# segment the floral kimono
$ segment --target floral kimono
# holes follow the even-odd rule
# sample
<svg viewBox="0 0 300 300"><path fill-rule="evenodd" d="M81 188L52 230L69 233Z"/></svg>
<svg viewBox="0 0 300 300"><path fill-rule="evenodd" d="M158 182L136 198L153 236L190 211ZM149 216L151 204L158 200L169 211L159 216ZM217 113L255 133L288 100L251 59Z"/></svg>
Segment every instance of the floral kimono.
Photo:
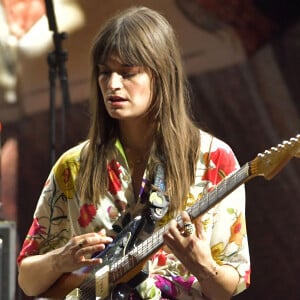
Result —
<svg viewBox="0 0 300 300"><path fill-rule="evenodd" d="M101 198L98 207L91 203L78 198L75 189L75 182L80 166L80 153L85 143L79 145L65 152L58 160L52 169L41 193L34 215L32 224L29 230L18 258L18 264L25 257L32 255L42 254L66 244L72 236L92 232L97 232L104 227L109 235L116 238L118 232L137 215L139 215L145 205L144 200L144 188L149 181L148 167L145 171L140 194L137 200L134 195L129 168L121 143L117 141L115 145L118 149L116 157L109 157L107 168L109 179L109 186L105 197ZM250 282L250 266L249 253L245 220L245 194L244 185L241 185L212 208L205 212L202 219L206 233L209 238L212 254L216 262L220 265L227 264L235 268L239 275L239 282L235 292L237 294L246 289ZM149 258L146 265L149 272L149 277L136 288L141 299L202 299L201 284L166 248L162 248ZM198 201L228 175L238 169L239 165L233 152L227 144L205 132L200 131L201 139L201 150L196 172L195 181L186 200L187 206L191 206ZM168 222L167 215L156 224L157 229Z"/></svg>

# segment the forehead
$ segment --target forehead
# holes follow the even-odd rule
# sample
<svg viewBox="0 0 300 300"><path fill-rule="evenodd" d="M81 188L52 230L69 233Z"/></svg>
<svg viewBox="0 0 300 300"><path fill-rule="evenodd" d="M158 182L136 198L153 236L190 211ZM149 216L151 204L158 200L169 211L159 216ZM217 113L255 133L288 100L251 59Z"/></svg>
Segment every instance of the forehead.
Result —
<svg viewBox="0 0 300 300"><path fill-rule="evenodd" d="M95 48L94 57L93 59L96 64L105 64L108 60L112 59L116 60L120 63L131 65L143 65L143 57L141 54L139 49L136 49L134 45L128 44L128 41L123 43L118 39L115 41L111 41L101 40Z"/></svg>
<svg viewBox="0 0 300 300"><path fill-rule="evenodd" d="M124 69L137 67L145 69L143 66L135 64L127 63L123 62L121 58L117 55L111 55L107 57L107 58L103 63L99 63L98 66L100 68L119 69Z"/></svg>
<svg viewBox="0 0 300 300"><path fill-rule="evenodd" d="M107 57L105 61L102 62L98 65L106 66L115 65L122 66L126 67L124 66L129 66L132 64L124 63L122 60L118 55L114 54L112 54Z"/></svg>

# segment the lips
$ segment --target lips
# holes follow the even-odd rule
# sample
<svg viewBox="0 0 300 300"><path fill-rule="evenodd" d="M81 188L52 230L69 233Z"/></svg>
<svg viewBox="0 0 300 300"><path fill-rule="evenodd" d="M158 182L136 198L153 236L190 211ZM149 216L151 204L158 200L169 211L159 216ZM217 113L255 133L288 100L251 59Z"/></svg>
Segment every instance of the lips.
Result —
<svg viewBox="0 0 300 300"><path fill-rule="evenodd" d="M125 98L118 96L110 96L107 98L108 104L109 105L113 108L114 108L114 109L123 107L123 104L127 101L126 98Z"/></svg>
<svg viewBox="0 0 300 300"><path fill-rule="evenodd" d="M122 97L118 96L109 96L108 99L109 102L121 102L126 101L126 99Z"/></svg>

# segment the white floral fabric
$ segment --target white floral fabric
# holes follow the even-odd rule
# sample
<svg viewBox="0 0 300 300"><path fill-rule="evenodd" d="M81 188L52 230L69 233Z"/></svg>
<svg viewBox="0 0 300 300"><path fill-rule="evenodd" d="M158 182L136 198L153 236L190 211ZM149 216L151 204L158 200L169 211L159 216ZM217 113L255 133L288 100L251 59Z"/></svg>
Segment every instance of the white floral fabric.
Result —
<svg viewBox="0 0 300 300"><path fill-rule="evenodd" d="M96 232L105 227L109 236L116 237L117 233L136 216L140 214L145 205L143 198L143 188L148 179L148 170L146 169L139 199L135 199L131 181L130 172L122 146L119 141L115 144L119 151L117 157L110 157L107 165L109 180L109 185L107 193L100 201L100 205L96 208L91 202L78 199L75 189L75 182L80 166L79 159L84 143L72 148L64 153L58 160L51 171L39 198L34 214L33 221L18 258L18 264L26 256L45 253L51 250L65 245L72 236L90 232ZM216 262L220 265L225 264L233 266L239 274L240 278L235 294L237 294L246 289L250 283L250 262L245 217L245 185L241 185L232 192L202 216L206 233L209 238L212 254ZM149 278L139 285L137 289L141 299L202 299L201 283L164 247L148 259L147 267L150 272ZM232 150L227 144L205 132L200 131L201 139L201 152L197 166L195 182L187 196L186 202L189 207L200 201L203 196L210 192L228 175L239 169L239 164ZM168 215L156 225L158 227L168 222Z"/></svg>

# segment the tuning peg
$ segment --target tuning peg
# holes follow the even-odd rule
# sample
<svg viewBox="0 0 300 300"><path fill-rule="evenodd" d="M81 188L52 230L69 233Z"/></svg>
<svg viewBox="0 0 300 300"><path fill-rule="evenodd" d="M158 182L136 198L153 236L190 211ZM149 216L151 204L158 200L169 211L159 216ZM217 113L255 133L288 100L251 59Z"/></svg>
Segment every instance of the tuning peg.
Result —
<svg viewBox="0 0 300 300"><path fill-rule="evenodd" d="M270 150L274 152L279 152L278 146L280 145L276 146L278 147L271 147Z"/></svg>
<svg viewBox="0 0 300 300"><path fill-rule="evenodd" d="M282 144L287 145L285 144L290 145L291 145L291 144L290 140L286 140L282 142L284 143Z"/></svg>

